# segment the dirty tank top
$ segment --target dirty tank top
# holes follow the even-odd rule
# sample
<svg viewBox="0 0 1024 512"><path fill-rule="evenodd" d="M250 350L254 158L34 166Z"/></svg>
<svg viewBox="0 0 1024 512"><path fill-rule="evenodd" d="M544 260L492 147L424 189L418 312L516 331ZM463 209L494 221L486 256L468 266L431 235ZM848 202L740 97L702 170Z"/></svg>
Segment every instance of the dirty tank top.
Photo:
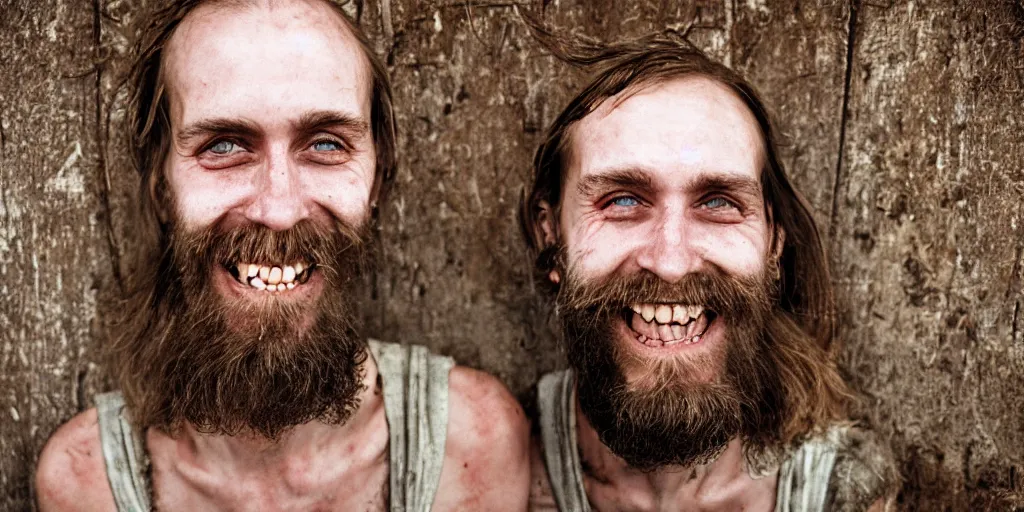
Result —
<svg viewBox="0 0 1024 512"><path fill-rule="evenodd" d="M382 382L385 413L389 429L389 511L394 512L429 512L439 484L444 456L448 416L448 377L454 363L452 358L431 354L426 347L382 342L370 339L369 347L377 365ZM113 392L96 396L101 441L106 470L118 512L147 512L151 510L150 484L148 480L148 460L141 434L133 429L121 393Z"/></svg>
<svg viewBox="0 0 1024 512"><path fill-rule="evenodd" d="M891 456L885 447L878 445L871 433L846 426L835 426L821 436L807 440L784 458L779 468L776 490L775 512L863 511L884 495L896 475ZM591 512L584 485L584 476L577 444L576 401L573 375L571 369L546 374L538 384L537 393L542 446L552 492L559 510L563 512Z"/></svg>

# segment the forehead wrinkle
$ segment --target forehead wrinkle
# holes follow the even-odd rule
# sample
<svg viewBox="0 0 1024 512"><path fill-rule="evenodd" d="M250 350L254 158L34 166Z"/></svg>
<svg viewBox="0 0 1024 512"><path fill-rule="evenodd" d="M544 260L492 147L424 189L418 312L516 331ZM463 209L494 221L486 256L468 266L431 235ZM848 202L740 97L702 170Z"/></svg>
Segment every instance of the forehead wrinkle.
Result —
<svg viewBox="0 0 1024 512"><path fill-rule="evenodd" d="M364 95L367 102L371 101L371 63L366 51L361 45L350 24L341 14L320 0L208 0L195 8L184 17L168 39L161 55L159 72L161 80L166 86L167 101L173 106L173 100L180 96L174 69L181 66L180 55L181 50L197 44L195 30L203 24L216 24L219 20L211 17L215 15L233 9L228 15L261 10L272 11L283 8L288 4L302 4L308 9L301 15L286 17L276 15L270 18L273 26L278 30L284 30L292 19L306 26L304 32L324 35L324 31L316 29L325 26L333 27L345 42L358 56L360 65L354 70L357 75L357 82L365 87ZM324 20L325 13L329 22Z"/></svg>
<svg viewBox="0 0 1024 512"><path fill-rule="evenodd" d="M591 112L568 127L566 131L566 147L563 153L566 161L563 167L566 171L563 177L563 184L568 181L568 173L573 172L583 173L583 169L578 169L580 161L579 149L581 125L585 125L592 130L599 130L601 123L631 99L652 89L674 83L689 83L698 85L717 92L711 94L696 92L673 95L683 97L698 94L702 96L701 102L713 110L718 110L732 118L731 123L742 117L742 132L753 136L753 139L742 138L742 146L751 141L757 178L759 179L767 157L763 130L756 117L739 92L716 79L699 73L677 77L656 77L633 84L613 96L605 98ZM624 162L622 167L630 167L630 162Z"/></svg>

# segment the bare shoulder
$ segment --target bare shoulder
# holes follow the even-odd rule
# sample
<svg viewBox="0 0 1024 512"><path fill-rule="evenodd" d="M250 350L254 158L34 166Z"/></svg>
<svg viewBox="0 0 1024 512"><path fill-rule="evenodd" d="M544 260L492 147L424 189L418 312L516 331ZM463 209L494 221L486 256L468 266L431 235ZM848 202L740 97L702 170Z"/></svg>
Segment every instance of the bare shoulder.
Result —
<svg viewBox="0 0 1024 512"><path fill-rule="evenodd" d="M107 478L100 440L97 413L96 409L90 409L77 415L58 429L50 438L41 453L34 479L40 511L114 511L115 505Z"/></svg>
<svg viewBox="0 0 1024 512"><path fill-rule="evenodd" d="M521 511L526 509L529 483L529 426L520 404L500 381L489 374L462 366L455 366L449 376L449 419L444 464L441 477L441 486L434 504L436 510L498 510Z"/></svg>
<svg viewBox="0 0 1024 512"><path fill-rule="evenodd" d="M503 448L522 456L524 463L528 454L529 426L521 406L505 385L496 378L484 372L462 366L455 366L449 375L449 433L455 432L463 434L456 436L454 448L474 452L478 455L482 452L489 454ZM502 443L496 447L495 442Z"/></svg>

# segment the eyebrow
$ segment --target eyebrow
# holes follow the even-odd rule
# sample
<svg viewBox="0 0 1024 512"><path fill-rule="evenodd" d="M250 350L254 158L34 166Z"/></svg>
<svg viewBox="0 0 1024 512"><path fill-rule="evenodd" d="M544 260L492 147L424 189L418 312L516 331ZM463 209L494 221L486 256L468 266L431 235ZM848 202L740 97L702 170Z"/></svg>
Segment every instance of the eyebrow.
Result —
<svg viewBox="0 0 1024 512"><path fill-rule="evenodd" d="M322 130L329 127L341 128L345 128L354 132L358 135L362 135L369 131L369 126L368 122L360 117L340 111L326 110L317 110L303 113L297 122L293 124L293 129L301 133L310 133Z"/></svg>
<svg viewBox="0 0 1024 512"><path fill-rule="evenodd" d="M613 188L627 188L642 191L649 191L653 189L653 180L647 171L637 168L625 168L608 170L582 177L577 186L578 194L585 197L594 195Z"/></svg>
<svg viewBox="0 0 1024 512"><path fill-rule="evenodd" d="M214 134L230 133L245 137L253 138L257 137L260 131L256 123L247 119L217 118L203 119L187 125L177 132L177 138L180 144L187 146L194 139Z"/></svg>
<svg viewBox="0 0 1024 512"><path fill-rule="evenodd" d="M617 189L621 188L635 190L639 192L652 192L655 187L651 174L642 168L624 168L602 171L583 177L577 185L577 193L584 197L599 195L610 189ZM691 178L686 188L695 195L703 195L713 192L726 192L760 198L762 194L762 185L758 178L748 176L704 171Z"/></svg>
<svg viewBox="0 0 1024 512"><path fill-rule="evenodd" d="M194 139L219 134L232 134L247 138L258 138L262 132L258 124L251 120L243 118L211 118L200 120L185 126L177 132L177 138L180 144L187 145ZM292 123L292 128L296 133L307 134L314 133L329 127L346 128L358 136L364 135L369 129L368 123L361 118L344 112L331 110L316 110L303 113L297 121Z"/></svg>
<svg viewBox="0 0 1024 512"><path fill-rule="evenodd" d="M689 188L698 194L703 194L716 191L725 191L757 197L761 197L762 193L762 186L760 180L756 178L744 175L742 175L702 172L694 178Z"/></svg>

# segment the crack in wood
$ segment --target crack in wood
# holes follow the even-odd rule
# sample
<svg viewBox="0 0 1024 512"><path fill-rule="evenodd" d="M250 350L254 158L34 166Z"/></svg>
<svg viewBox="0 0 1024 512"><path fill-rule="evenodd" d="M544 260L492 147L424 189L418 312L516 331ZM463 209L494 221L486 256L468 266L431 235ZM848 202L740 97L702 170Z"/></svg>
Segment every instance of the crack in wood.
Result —
<svg viewBox="0 0 1024 512"><path fill-rule="evenodd" d="M6 157L6 141L7 137L6 132L3 126L3 120L0 116L0 161Z"/></svg>
<svg viewBox="0 0 1024 512"><path fill-rule="evenodd" d="M95 129L95 134L97 146L97 165L101 175L102 186L99 194L103 212L103 223L105 228L107 245L112 274L122 296L124 291L124 286L121 272L120 255L114 229L112 210L110 201L111 187L107 158L107 151L108 139L103 113L104 109L103 86L102 82L105 61L100 60L102 49L102 11L101 0L93 0L93 29L94 57L97 63L95 67Z"/></svg>
<svg viewBox="0 0 1024 512"><path fill-rule="evenodd" d="M1011 343L1017 342L1020 334L1020 321L1021 301L1017 300L1015 303L1013 317L1011 325L1011 337L1010 339Z"/></svg>
<svg viewBox="0 0 1024 512"><path fill-rule="evenodd" d="M856 40L857 18L861 0L851 0L849 8L848 33L843 98L840 125L839 141L832 194L828 240L829 245L834 247L838 223L839 196L842 188L842 169L844 160L847 125L849 116L853 63Z"/></svg>
<svg viewBox="0 0 1024 512"><path fill-rule="evenodd" d="M76 377L76 387L75 391L76 409L78 411L83 411L87 408L86 397L85 384L88 373L89 372L88 363L84 363L86 364L78 370Z"/></svg>
<svg viewBox="0 0 1024 512"><path fill-rule="evenodd" d="M1016 285L1020 284L1022 277L1022 256L1024 256L1024 240L1016 246L1014 255L1013 266L1010 273L1010 279L1008 280L1007 287L1004 293L1004 298L1009 299Z"/></svg>
<svg viewBox="0 0 1024 512"><path fill-rule="evenodd" d="M386 43L388 48L388 54L390 54L393 49L395 41L394 38L395 36L391 8L391 0L381 0L380 5L382 30L386 39Z"/></svg>

